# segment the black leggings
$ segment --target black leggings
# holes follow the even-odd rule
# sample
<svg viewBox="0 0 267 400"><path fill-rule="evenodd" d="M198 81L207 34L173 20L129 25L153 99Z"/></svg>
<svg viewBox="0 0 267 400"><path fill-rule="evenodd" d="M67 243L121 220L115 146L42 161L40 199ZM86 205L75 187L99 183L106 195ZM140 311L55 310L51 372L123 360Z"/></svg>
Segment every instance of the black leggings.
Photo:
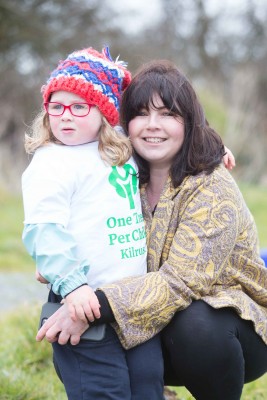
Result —
<svg viewBox="0 0 267 400"><path fill-rule="evenodd" d="M177 312L171 322L162 332L163 351L165 362L165 385L176 386L185 386L197 400L239 400L241 396L243 385L258 378L267 371L267 347L258 334L255 333L252 322L242 320L234 310L230 308L215 309L202 301L194 301L187 309Z"/></svg>

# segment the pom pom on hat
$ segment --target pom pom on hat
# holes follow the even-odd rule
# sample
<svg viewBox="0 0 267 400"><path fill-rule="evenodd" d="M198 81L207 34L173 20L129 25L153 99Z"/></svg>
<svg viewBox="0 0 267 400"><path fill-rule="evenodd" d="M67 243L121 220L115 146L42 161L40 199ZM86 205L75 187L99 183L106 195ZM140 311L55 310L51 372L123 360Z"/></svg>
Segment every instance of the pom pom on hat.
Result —
<svg viewBox="0 0 267 400"><path fill-rule="evenodd" d="M49 101L52 93L60 90L72 92L82 97L85 101L98 107L100 111L106 118L109 123L114 126L119 122L119 107L121 96L123 91L129 84L131 80L131 74L126 68L126 63L117 59L115 61L111 58L108 47L104 48L101 53L90 47L89 48L73 52L68 56L66 60L60 62L57 68L51 74L46 84L42 87L41 91L43 95L44 102Z"/></svg>

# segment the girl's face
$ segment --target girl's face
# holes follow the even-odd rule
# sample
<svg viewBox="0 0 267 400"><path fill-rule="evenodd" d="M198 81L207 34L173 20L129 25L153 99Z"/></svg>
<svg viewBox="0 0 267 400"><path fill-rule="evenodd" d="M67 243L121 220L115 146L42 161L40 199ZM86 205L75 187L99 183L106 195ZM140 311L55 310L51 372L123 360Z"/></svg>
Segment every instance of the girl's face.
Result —
<svg viewBox="0 0 267 400"><path fill-rule="evenodd" d="M61 142L66 145L79 145L91 142L98 141L100 129L102 125L102 115L96 106L92 106L88 115L81 117L71 115L70 109L66 109L62 115L56 116L49 115L49 121L53 135ZM87 102L83 98L73 93L65 91L57 91L52 94L50 102L60 103L66 106L76 103L77 104L76 108L79 109L79 104Z"/></svg>
<svg viewBox="0 0 267 400"><path fill-rule="evenodd" d="M130 138L135 151L144 159L149 163L150 167L163 168L169 170L173 162L174 157L181 148L184 141L184 123L183 118L172 114L164 105L161 99L157 94L153 98L153 103L155 106L150 105L148 110L146 109L141 110L139 114L130 121L128 128Z"/></svg>

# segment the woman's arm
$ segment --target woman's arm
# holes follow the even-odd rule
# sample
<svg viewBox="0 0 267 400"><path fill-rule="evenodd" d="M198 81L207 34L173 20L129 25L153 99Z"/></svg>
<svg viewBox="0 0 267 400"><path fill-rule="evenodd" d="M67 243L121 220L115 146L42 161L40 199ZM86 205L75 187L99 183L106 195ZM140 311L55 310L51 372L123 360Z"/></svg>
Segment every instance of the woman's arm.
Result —
<svg viewBox="0 0 267 400"><path fill-rule="evenodd" d="M116 319L115 327L122 343L125 348L130 348L151 338L166 326L176 312L187 307L192 300L196 300L208 294L213 286L218 280L231 253L237 237L239 220L238 203L235 198L235 190L228 173L221 167L218 171L208 176L190 178L178 194L177 198L178 206L177 215L173 215L173 219L177 219L177 228L165 261L157 272L151 272L144 276L125 279L101 288L107 298ZM154 257L152 247L157 248L157 236L165 233L158 230L151 235L150 250L150 257ZM41 337L45 336L45 330L40 331ZM59 325L57 331L62 331Z"/></svg>
<svg viewBox="0 0 267 400"><path fill-rule="evenodd" d="M238 202L235 196L236 190L229 173L222 167L209 176L202 175L190 178L178 194L176 201L180 202L177 216L173 214L171 224L177 218L177 228L165 261L157 272L151 272L144 276L127 279L102 288L107 297L113 311L116 321L116 329L121 341L126 348L132 347L152 337L165 327L176 312L187 307L194 300L200 299L209 293L222 274L235 244L239 228L239 217ZM167 233L160 230L160 224L158 224L159 229L150 235L149 254L153 265L153 252L157 250L157 238Z"/></svg>

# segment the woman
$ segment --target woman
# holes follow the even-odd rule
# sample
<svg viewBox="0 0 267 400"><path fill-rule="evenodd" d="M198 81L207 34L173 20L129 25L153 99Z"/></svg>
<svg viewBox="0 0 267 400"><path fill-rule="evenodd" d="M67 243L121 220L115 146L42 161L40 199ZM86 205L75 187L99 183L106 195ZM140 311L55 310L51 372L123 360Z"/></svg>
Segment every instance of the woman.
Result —
<svg viewBox="0 0 267 400"><path fill-rule="evenodd" d="M167 61L155 61L142 67L124 93L121 109L122 126L131 138L139 168L144 217L146 222L148 249L148 274L142 277L128 278L104 287L96 292L101 304L101 312L104 320L115 321L114 326L124 347L129 348L145 341L161 332L165 361L165 385L185 386L197 400L239 400L245 383L256 379L267 371L267 271L258 253L258 239L254 221L235 182L221 163L224 151L221 139L207 123L202 108L190 83L173 64ZM38 334L37 340L41 340L45 334L49 341L54 341L59 331L59 343L65 343L70 337L72 345L78 342L80 335L88 325L73 325L67 315L66 308L62 307L46 324Z"/></svg>

